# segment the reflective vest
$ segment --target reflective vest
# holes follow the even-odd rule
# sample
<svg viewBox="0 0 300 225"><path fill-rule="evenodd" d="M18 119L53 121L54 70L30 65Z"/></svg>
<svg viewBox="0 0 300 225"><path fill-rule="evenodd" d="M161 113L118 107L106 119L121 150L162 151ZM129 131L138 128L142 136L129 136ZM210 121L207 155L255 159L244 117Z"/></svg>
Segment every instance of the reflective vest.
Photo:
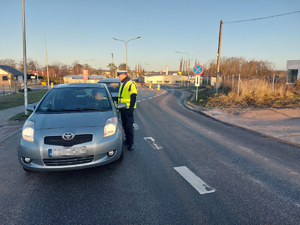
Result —
<svg viewBox="0 0 300 225"><path fill-rule="evenodd" d="M136 83L132 81L128 81L124 86L123 82L119 90L119 103L126 103L127 107L128 110L130 106L130 98L131 94L137 94L137 88ZM134 108L136 108L137 103L135 102Z"/></svg>

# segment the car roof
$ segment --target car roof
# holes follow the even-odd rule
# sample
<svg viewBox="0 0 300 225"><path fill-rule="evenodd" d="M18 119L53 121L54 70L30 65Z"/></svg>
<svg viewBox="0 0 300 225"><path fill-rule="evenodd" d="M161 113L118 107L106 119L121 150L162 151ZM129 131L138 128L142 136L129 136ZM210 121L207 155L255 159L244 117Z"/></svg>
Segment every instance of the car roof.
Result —
<svg viewBox="0 0 300 225"><path fill-rule="evenodd" d="M106 87L102 84L98 83L69 83L67 84L60 84L53 87L56 88L75 88L79 87L86 88L84 87L92 88L96 87L97 88L104 88Z"/></svg>
<svg viewBox="0 0 300 225"><path fill-rule="evenodd" d="M111 83L112 82L121 83L121 81L117 78L106 78L99 80L98 83Z"/></svg>

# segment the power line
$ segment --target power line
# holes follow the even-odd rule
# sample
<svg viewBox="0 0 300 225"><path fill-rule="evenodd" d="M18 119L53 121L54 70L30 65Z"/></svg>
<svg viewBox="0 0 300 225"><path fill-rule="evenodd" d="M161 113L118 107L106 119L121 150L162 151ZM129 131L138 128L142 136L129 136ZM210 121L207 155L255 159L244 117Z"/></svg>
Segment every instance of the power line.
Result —
<svg viewBox="0 0 300 225"><path fill-rule="evenodd" d="M245 22L259 20L267 19L275 17L283 16L297 13L300 13L300 11L293 11L295 12L290 12L288 13L275 15L271 16L258 18L243 20L236 21L224 22L222 23L236 23Z"/></svg>

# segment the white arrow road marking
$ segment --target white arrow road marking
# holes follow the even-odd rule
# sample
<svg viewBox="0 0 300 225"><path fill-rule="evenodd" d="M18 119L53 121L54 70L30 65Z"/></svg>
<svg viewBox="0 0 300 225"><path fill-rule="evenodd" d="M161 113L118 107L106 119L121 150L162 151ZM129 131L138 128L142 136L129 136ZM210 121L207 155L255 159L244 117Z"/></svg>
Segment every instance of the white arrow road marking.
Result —
<svg viewBox="0 0 300 225"><path fill-rule="evenodd" d="M158 149L162 149L164 148L156 144L154 139L151 137L144 137L144 140L148 142L152 148L156 149L160 150Z"/></svg>
<svg viewBox="0 0 300 225"><path fill-rule="evenodd" d="M201 194L206 194L211 193L217 191L212 187L211 187L208 185L201 179L197 176L185 166L180 166L182 167L174 167L175 170L187 181Z"/></svg>
<svg viewBox="0 0 300 225"><path fill-rule="evenodd" d="M139 126L135 123L133 123L133 126L135 130L139 130Z"/></svg>

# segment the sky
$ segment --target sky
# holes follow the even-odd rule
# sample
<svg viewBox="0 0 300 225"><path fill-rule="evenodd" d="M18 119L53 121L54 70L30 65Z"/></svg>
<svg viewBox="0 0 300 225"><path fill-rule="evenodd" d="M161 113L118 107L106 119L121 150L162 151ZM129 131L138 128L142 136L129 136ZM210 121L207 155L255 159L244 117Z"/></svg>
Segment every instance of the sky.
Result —
<svg viewBox="0 0 300 225"><path fill-rule="evenodd" d="M126 43L112 39L115 38L126 41L141 36L140 39L130 41L127 45L128 65L133 70L139 63L145 70L164 71L167 64L169 70L178 70L181 59L187 60L189 56L193 66L196 59L202 66L213 60L216 62L218 48L220 21L224 21L222 36L221 57L242 57L248 60L262 60L274 63L274 69L286 70L286 60L300 60L300 13L296 13L267 19L235 23L228 23L234 21L247 20L300 11L300 0L161 0L25 0L26 46L27 59L37 60L40 66L46 66L45 40L46 36L48 60L49 64L59 62L70 66L76 61L82 64L87 63L97 69L108 69L107 65L113 61L117 66L126 62ZM0 59L13 59L18 62L23 60L22 0L0 0Z"/></svg>

